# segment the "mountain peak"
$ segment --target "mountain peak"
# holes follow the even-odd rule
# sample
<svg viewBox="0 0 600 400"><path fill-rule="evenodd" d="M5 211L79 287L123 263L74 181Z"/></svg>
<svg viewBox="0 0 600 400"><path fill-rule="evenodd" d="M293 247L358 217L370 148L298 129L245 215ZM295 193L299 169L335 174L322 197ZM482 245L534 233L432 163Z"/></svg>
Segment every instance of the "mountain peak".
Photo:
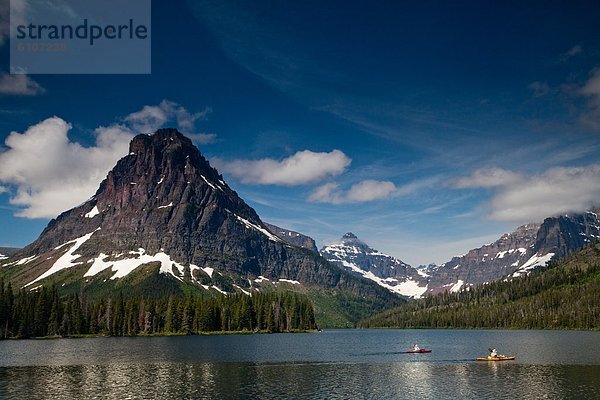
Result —
<svg viewBox="0 0 600 400"><path fill-rule="evenodd" d="M210 175L214 179L220 179L219 175L210 165L190 139L186 137L176 129L172 128L158 129L154 134L141 134L134 137L130 143L129 152L128 157L136 156L138 161L136 164L142 163L144 167L150 167L151 171L145 171L146 173L164 169L171 170L174 166L178 169L184 168L188 164Z"/></svg>
<svg viewBox="0 0 600 400"><path fill-rule="evenodd" d="M342 236L341 243L324 246L321 251L321 255L326 259L341 268L359 276L372 280L381 286L392 292L408 296L418 297L426 290L425 281L427 274L416 269L392 256L380 252L359 239L354 233L348 232Z"/></svg>
<svg viewBox="0 0 600 400"><path fill-rule="evenodd" d="M315 253L292 244L300 234L286 230L280 237L270 231L253 209L231 189L190 140L174 129L162 129L152 134L138 135L132 139L129 153L119 160L89 200L52 220L37 240L13 256L2 251L3 268L8 268L13 284L31 290L57 281L63 290L84 291L97 295L114 293L118 291L152 296L173 293L188 293L192 290L213 292L242 292L248 294L263 290L301 286L340 290L362 300L365 310L389 305L399 300L375 283L358 278L339 269ZM327 307L335 314L338 306Z"/></svg>
<svg viewBox="0 0 600 400"><path fill-rule="evenodd" d="M166 148L167 147L194 147L192 141L179 132L177 129L171 128L163 128L158 130L153 134L140 134L134 137L130 143L130 152L137 152L144 149L152 147Z"/></svg>

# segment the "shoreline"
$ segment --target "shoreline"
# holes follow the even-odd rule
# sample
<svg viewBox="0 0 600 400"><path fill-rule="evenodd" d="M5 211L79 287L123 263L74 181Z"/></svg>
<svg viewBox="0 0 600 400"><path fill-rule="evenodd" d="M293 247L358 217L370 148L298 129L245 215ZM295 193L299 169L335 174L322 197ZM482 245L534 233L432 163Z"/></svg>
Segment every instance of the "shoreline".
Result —
<svg viewBox="0 0 600 400"><path fill-rule="evenodd" d="M263 330L259 331L253 331L243 330L241 331L213 331L193 333L189 333L189 334L176 332L160 333L147 334L125 335L120 336L112 335L90 334L67 335L63 336L58 335L37 337L11 337L3 339L0 339L0 342L4 340L12 340L16 341L23 340L37 340L42 341L46 340L67 339L109 338L140 338L163 337L190 336L203 336L226 335L242 335L265 334L288 333L292 334L297 333L315 333L319 331L315 330L298 330L275 332Z"/></svg>

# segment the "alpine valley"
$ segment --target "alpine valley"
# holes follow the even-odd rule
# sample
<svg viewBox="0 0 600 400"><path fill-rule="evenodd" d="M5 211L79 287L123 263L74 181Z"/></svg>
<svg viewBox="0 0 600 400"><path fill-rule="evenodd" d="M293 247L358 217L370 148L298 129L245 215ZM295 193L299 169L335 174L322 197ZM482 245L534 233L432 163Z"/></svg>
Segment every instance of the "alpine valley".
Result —
<svg viewBox="0 0 600 400"><path fill-rule="evenodd" d="M531 223L518 227L514 232L505 234L493 243L471 250L464 255L458 256L439 266L435 265L413 267L395 258L371 248L352 233L347 233L341 238L340 242L323 247L320 252L326 259L355 274L374 281L393 292L410 297L418 298L424 295L448 292L457 292L465 288L513 277L522 276L535 269L546 265L552 260L559 260L591 243L600 239L600 209L580 214L570 214L546 218L542 223Z"/></svg>
<svg viewBox="0 0 600 400"><path fill-rule="evenodd" d="M349 326L372 313L402 303L403 299L375 282L358 277L331 264L319 255L312 240L294 232L265 225L255 211L234 192L188 138L173 129L162 129L151 135L138 135L130 143L129 154L117 162L92 198L79 206L65 212L49 223L37 240L16 253L3 255L1 275L14 286L29 291L54 284L63 293L83 293L90 298L100 298L123 293L129 296L159 297L198 293L215 297L221 293L250 293L289 290L307 294L314 305L316 322L322 326Z"/></svg>

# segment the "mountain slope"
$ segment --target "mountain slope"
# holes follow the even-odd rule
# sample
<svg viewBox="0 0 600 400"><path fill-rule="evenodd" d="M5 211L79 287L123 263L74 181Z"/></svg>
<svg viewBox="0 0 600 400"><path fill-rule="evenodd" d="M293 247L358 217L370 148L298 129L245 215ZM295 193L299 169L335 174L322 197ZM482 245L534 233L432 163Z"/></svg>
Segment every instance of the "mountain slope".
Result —
<svg viewBox="0 0 600 400"><path fill-rule="evenodd" d="M321 250L321 255L329 261L348 271L371 280L391 291L405 296L418 297L427 289L427 278L426 274L395 258L375 250L359 239L353 233L349 232L342 237L339 243L324 246Z"/></svg>
<svg viewBox="0 0 600 400"><path fill-rule="evenodd" d="M428 284L428 293L439 293L445 291L455 292L465 287L522 275L553 260L561 259L600 237L600 219L596 212L590 211L583 214L562 215L545 219L541 224L527 224L517 228L514 232L504 235L498 240L492 243L470 251L465 255L455 257L450 261L430 271L430 276Z"/></svg>
<svg viewBox="0 0 600 400"><path fill-rule="evenodd" d="M455 293L446 293L424 298L384 312L360 322L359 327L433 328L511 328L534 329L600 329L600 305L598 301L600 294L600 241L574 253L565 260L535 271L530 274L488 284Z"/></svg>
<svg viewBox="0 0 600 400"><path fill-rule="evenodd" d="M246 204L224 181L221 175L211 166L189 139L172 129L162 129L151 135L138 135L131 141L129 154L120 160L102 183L95 195L83 204L62 214L50 222L38 239L3 264L2 273L16 285L31 289L54 281L67 289L109 294L115 290L138 291L149 293L203 291L221 292L267 290L283 286L297 290L335 290L344 292L363 300L360 306L377 310L399 301L387 291L374 284L341 271L313 252L288 243L270 232L253 209Z"/></svg>

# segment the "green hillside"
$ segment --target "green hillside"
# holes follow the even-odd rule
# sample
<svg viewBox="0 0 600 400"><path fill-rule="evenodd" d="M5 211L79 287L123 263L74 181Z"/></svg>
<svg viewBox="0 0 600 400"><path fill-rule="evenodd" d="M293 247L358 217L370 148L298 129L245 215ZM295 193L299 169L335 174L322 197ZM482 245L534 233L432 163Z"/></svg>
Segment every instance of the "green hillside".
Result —
<svg viewBox="0 0 600 400"><path fill-rule="evenodd" d="M368 328L380 327L409 328L496 328L535 329L580 329L585 330L600 329L600 243L596 242L575 253L563 261L554 263L527 276L487 284L456 293L447 293L431 296L396 307L361 321L358 326Z"/></svg>

